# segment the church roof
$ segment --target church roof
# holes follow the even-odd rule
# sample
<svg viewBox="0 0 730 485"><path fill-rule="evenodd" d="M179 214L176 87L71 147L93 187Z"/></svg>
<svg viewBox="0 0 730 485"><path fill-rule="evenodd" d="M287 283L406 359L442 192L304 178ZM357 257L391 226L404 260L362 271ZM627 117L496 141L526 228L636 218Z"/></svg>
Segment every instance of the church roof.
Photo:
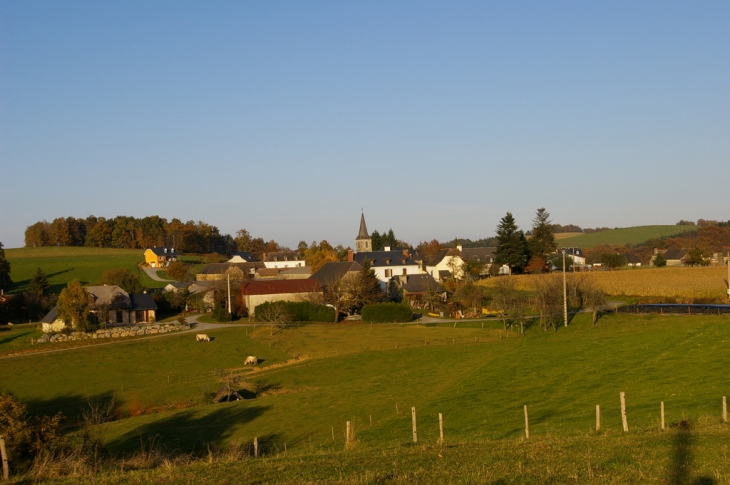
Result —
<svg viewBox="0 0 730 485"><path fill-rule="evenodd" d="M356 239L357 240L366 239L370 239L367 229L364 217L364 213L362 214L361 215L361 219L359 231L358 235Z"/></svg>

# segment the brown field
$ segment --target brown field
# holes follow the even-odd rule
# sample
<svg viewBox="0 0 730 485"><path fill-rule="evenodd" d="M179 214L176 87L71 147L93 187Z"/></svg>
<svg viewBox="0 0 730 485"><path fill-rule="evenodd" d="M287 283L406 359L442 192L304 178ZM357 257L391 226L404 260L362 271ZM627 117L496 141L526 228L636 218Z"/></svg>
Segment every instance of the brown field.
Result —
<svg viewBox="0 0 730 485"><path fill-rule="evenodd" d="M666 267L664 268L647 268L612 271L600 271L577 273L574 277L592 280L610 296L625 297L637 297L646 302L662 301L669 303L727 303L727 269L723 267ZM556 277L556 275L521 275L515 277L518 290L533 291L535 279L542 278ZM494 277L479 283L489 288L497 281ZM569 279L574 274L569 274Z"/></svg>

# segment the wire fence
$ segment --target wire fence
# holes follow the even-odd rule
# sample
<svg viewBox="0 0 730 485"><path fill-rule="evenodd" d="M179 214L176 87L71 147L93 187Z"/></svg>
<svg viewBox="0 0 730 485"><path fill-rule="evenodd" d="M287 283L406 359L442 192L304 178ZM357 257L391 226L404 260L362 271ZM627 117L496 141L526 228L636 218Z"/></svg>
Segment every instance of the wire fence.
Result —
<svg viewBox="0 0 730 485"><path fill-rule="evenodd" d="M618 307L616 311L619 313L640 314L652 313L657 314L706 315L715 315L730 314L730 305L696 304L635 304L633 305L623 305Z"/></svg>

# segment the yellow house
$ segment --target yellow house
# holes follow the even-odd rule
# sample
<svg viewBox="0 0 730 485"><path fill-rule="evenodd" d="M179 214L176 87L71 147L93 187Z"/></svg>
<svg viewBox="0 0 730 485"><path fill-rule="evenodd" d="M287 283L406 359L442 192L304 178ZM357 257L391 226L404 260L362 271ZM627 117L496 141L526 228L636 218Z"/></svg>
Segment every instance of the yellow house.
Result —
<svg viewBox="0 0 730 485"><path fill-rule="evenodd" d="M145 263L149 266L155 268L160 268L168 266L170 262L177 261L178 259L178 254L173 247L155 247L146 249L144 253L145 259Z"/></svg>

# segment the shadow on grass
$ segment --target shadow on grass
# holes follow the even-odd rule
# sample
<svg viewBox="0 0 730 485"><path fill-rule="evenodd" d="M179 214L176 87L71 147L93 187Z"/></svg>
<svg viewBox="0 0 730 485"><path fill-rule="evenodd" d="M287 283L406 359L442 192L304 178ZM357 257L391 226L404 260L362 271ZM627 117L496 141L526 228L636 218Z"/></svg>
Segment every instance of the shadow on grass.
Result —
<svg viewBox="0 0 730 485"><path fill-rule="evenodd" d="M144 443L154 439L163 445L182 451L194 451L204 449L211 445L216 446L223 445L225 441L231 437L235 426L251 422L269 410L271 406L262 406L239 403L232 403L218 406L214 411L201 414L193 410L180 412L160 418L142 425L107 443L108 449L114 452L135 452L140 450L140 443ZM267 440L274 441L275 436L267 436Z"/></svg>
<svg viewBox="0 0 730 485"><path fill-rule="evenodd" d="M694 462L692 449L693 439L690 422L688 421L682 421L677 424L677 430L673 442L673 453L672 460L669 471L668 482L671 485L714 485L716 482L711 478L707 476L700 476L691 481L691 474Z"/></svg>
<svg viewBox="0 0 730 485"><path fill-rule="evenodd" d="M27 406L28 412L32 415L54 415L61 411L65 418L63 425L65 429L76 429L79 425L82 412L88 409L90 403L98 403L105 405L114 400L115 406L119 406L125 404L116 399L113 392L108 392L90 396L86 396L75 394L68 394L49 399L22 400Z"/></svg>
<svg viewBox="0 0 730 485"><path fill-rule="evenodd" d="M26 336L28 336L24 333L14 333L11 335L7 336L2 339L0 339L0 345L7 344L17 339ZM0 329L0 331L7 331L10 329Z"/></svg>

